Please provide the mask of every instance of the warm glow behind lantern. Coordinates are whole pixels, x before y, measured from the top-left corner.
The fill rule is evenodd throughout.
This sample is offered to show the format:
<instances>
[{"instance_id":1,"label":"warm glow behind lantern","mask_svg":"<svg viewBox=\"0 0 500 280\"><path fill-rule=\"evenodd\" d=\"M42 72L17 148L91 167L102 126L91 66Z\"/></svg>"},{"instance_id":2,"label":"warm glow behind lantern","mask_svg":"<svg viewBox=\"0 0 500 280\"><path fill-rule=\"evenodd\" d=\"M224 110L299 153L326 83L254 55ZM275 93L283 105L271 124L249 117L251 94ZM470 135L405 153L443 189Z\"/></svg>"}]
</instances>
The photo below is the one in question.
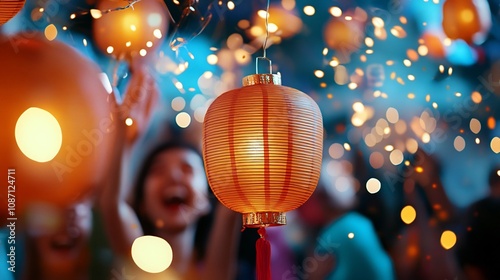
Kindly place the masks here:
<instances>
[{"instance_id":1,"label":"warm glow behind lantern","mask_svg":"<svg viewBox=\"0 0 500 280\"><path fill-rule=\"evenodd\" d=\"M152 51L160 45L168 29L167 9L164 2L159 0L143 0L138 2L132 7L103 14L102 16L93 20L93 35L97 46L103 53L107 53L118 59L129 59L139 55L143 56ZM107 0L100 0L98 3L98 10L105 11L124 6L125 1Z\"/></svg>"},{"instance_id":2,"label":"warm glow behind lantern","mask_svg":"<svg viewBox=\"0 0 500 280\"><path fill-rule=\"evenodd\" d=\"M446 0L443 5L443 17L442 24L444 33L451 39L461 39L470 44L472 43L479 44L484 42L491 27L491 12L487 1L483 0Z\"/></svg>"},{"instance_id":3,"label":"warm glow behind lantern","mask_svg":"<svg viewBox=\"0 0 500 280\"><path fill-rule=\"evenodd\" d=\"M56 118L52 114L42 109L32 107L23 112L16 123L15 130L15 138L20 150L29 158L38 162L46 162L52 160L60 150L62 142L62 134L60 126Z\"/></svg>"},{"instance_id":4,"label":"warm glow behind lantern","mask_svg":"<svg viewBox=\"0 0 500 280\"><path fill-rule=\"evenodd\" d=\"M321 113L316 103L307 95L295 89L280 85L280 77L272 74L251 75L244 79L244 87L227 92L221 95L212 103L205 116L203 137L203 152L208 179L211 187L217 197L226 207L244 214L244 226L278 225L286 223L284 212L292 210L303 204L313 192L319 179L322 155L323 131Z\"/></svg>"}]
</instances>

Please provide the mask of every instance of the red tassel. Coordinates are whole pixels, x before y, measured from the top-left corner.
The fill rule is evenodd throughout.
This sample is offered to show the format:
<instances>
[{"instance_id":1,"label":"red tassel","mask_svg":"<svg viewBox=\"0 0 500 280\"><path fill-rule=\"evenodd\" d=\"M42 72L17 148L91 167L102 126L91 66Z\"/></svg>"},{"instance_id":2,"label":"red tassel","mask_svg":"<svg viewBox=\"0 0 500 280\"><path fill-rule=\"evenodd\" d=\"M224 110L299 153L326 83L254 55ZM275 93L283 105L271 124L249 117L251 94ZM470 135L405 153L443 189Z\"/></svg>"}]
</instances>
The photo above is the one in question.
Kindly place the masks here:
<instances>
[{"instance_id":1,"label":"red tassel","mask_svg":"<svg viewBox=\"0 0 500 280\"><path fill-rule=\"evenodd\" d=\"M260 237L256 243L256 268L257 280L271 280L270 260L271 252L270 242L265 239L266 235L266 231L265 227L261 227L258 231Z\"/></svg>"}]
</instances>

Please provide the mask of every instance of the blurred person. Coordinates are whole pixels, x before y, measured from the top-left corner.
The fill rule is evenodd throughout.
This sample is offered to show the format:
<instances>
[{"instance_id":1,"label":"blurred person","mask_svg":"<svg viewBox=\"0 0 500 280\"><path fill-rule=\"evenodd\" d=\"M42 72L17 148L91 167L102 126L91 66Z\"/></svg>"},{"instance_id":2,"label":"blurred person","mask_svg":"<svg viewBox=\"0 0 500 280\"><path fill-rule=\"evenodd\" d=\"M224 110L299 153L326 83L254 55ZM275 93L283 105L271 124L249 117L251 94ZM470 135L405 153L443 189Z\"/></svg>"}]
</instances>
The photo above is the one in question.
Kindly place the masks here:
<instances>
[{"instance_id":1,"label":"blurred person","mask_svg":"<svg viewBox=\"0 0 500 280\"><path fill-rule=\"evenodd\" d=\"M328 159L324 159L321 175L317 188L308 201L298 210L304 222L312 227L320 227L314 250L302 262L303 266L301 271L295 269L295 274L302 279L380 279L388 280L394 279L394 272L391 260L382 247L371 221L367 218L353 210L357 203L356 192L356 180L352 177L353 167L351 163L345 160L340 161ZM282 278L286 279L297 279L295 278Z\"/></svg>"},{"instance_id":2,"label":"blurred person","mask_svg":"<svg viewBox=\"0 0 500 280\"><path fill-rule=\"evenodd\" d=\"M462 277L462 272L459 267L454 248L445 249L441 243L441 235L446 230L452 230L458 226L458 211L449 199L443 187L440 176L441 172L440 164L434 157L420 149L411 157L410 164L405 172L405 178L403 186L404 198L404 203L413 207L416 213L415 219L408 224L403 224L400 218L397 222L402 224L397 236L389 246L389 252L394 262L396 273L398 279L454 279Z\"/></svg>"},{"instance_id":3,"label":"blurred person","mask_svg":"<svg viewBox=\"0 0 500 280\"><path fill-rule=\"evenodd\" d=\"M31 280L37 279L41 280L90 279L90 253L89 243L92 227L92 217L91 204L90 200L84 200L65 207L43 203L30 205L25 218L24 240L26 248L25 253L25 267L24 271L20 273L22 279Z\"/></svg>"},{"instance_id":4,"label":"blurred person","mask_svg":"<svg viewBox=\"0 0 500 280\"><path fill-rule=\"evenodd\" d=\"M205 174L203 159L197 147L182 139L167 141L156 146L139 166L136 179L131 176L124 176L123 172L131 161L130 155L133 148L141 150L147 149L146 146L134 145L134 141L141 135L141 128L130 134L124 121L129 115L123 113L115 123L119 139L114 148L114 169L110 177L110 182L100 195L99 202L105 229L112 249L117 258L118 271L122 267L126 275L140 279L231 279L235 276L239 227L241 227L238 214L218 204L214 209L210 202L208 183ZM172 246L173 260L169 268L160 273L149 273L141 271L134 263L131 256L131 247L135 239L144 235L151 235L163 238ZM141 114L146 114L151 102L152 95L157 94L153 84L155 82L143 71L142 79L136 80L137 85L146 88L148 96L144 98L128 98L134 103L142 103L143 112L139 112L134 119L140 119ZM213 211L213 223L202 233L198 227L204 217ZM204 237L207 247L206 251L196 243L197 236Z\"/></svg>"},{"instance_id":5,"label":"blurred person","mask_svg":"<svg viewBox=\"0 0 500 280\"><path fill-rule=\"evenodd\" d=\"M475 280L490 279L500 279L500 177L500 165L492 167L489 173L488 184L489 182L490 192L488 196L472 204L469 209L466 226L467 229L460 250L459 256L467 279Z\"/></svg>"}]
</instances>

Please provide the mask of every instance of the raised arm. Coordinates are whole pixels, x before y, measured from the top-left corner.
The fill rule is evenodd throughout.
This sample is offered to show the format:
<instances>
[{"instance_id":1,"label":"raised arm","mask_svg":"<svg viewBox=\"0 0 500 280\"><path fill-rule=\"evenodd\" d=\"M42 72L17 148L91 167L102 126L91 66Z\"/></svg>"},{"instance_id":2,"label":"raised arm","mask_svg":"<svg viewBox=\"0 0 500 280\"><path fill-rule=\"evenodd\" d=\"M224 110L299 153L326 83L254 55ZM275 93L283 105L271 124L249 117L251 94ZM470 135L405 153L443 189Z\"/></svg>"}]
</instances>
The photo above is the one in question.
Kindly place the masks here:
<instances>
[{"instance_id":1,"label":"raised arm","mask_svg":"<svg viewBox=\"0 0 500 280\"><path fill-rule=\"evenodd\" d=\"M208 241L207 250L205 260L205 275L204 279L211 280L230 280L235 279L237 266L237 257L241 225L241 214L233 211L218 203L215 212L215 219L213 223Z\"/></svg>"},{"instance_id":2,"label":"raised arm","mask_svg":"<svg viewBox=\"0 0 500 280\"><path fill-rule=\"evenodd\" d=\"M130 255L130 249L133 242L136 238L144 234L137 216L131 206L126 202L132 188L132 183L123 179L122 173L127 167L131 150L136 140L145 129L149 121L149 117L157 97L157 90L153 79L145 67L137 66L133 68L132 77L123 100L120 105L115 100L114 125L116 132L116 142L114 146L112 165L107 184L99 194L98 203L104 222L104 228L108 237L112 249L117 256L128 258ZM125 120L130 117L134 123L130 126L125 125Z\"/></svg>"}]
</instances>

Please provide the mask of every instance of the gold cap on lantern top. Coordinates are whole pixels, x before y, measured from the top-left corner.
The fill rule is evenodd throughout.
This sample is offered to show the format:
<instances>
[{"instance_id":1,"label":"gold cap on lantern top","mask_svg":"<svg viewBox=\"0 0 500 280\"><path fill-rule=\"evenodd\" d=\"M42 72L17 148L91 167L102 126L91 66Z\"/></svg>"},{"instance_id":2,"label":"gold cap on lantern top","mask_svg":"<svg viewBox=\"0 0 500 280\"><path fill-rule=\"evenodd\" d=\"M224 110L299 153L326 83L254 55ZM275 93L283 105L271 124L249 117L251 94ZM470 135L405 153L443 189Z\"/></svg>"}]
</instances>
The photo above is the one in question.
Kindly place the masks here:
<instances>
[{"instance_id":1,"label":"gold cap on lantern top","mask_svg":"<svg viewBox=\"0 0 500 280\"><path fill-rule=\"evenodd\" d=\"M247 76L242 79L243 86L249 86L253 85L266 84L281 85L281 75L275 74L253 74Z\"/></svg>"},{"instance_id":2,"label":"gold cap on lantern top","mask_svg":"<svg viewBox=\"0 0 500 280\"><path fill-rule=\"evenodd\" d=\"M252 212L250 213L243 213L242 217L243 221L243 226L246 227L253 228L267 226L277 226L286 225L286 212Z\"/></svg>"}]
</instances>

